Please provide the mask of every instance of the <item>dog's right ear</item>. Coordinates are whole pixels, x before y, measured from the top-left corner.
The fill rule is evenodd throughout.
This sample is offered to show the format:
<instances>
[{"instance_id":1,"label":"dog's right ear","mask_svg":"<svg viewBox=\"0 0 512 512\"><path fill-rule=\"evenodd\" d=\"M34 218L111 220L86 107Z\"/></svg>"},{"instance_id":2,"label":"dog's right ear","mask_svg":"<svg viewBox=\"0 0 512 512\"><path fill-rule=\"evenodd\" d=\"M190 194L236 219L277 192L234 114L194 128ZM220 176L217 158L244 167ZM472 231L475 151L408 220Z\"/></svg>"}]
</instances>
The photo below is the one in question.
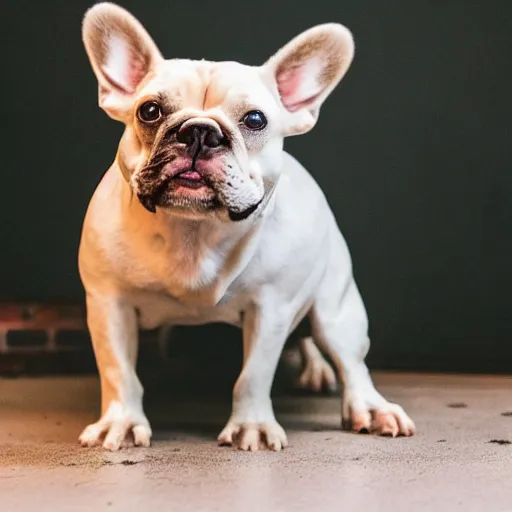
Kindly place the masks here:
<instances>
[{"instance_id":1,"label":"dog's right ear","mask_svg":"<svg viewBox=\"0 0 512 512\"><path fill-rule=\"evenodd\" d=\"M281 104L285 111L284 135L289 136L307 132L315 125L323 103L348 70L353 59L355 46L351 32L345 27L337 23L327 23L313 27L298 35L271 57L262 68L265 77L273 83L273 89L277 92Z\"/></svg>"},{"instance_id":2,"label":"dog's right ear","mask_svg":"<svg viewBox=\"0 0 512 512\"><path fill-rule=\"evenodd\" d=\"M128 122L134 105L135 94L139 86L144 79L156 66L163 58L156 45L139 21L126 10L112 3L99 3L87 11L83 20L82 35L87 54L99 83L99 105L114 119L124 122Z\"/></svg>"}]
</instances>

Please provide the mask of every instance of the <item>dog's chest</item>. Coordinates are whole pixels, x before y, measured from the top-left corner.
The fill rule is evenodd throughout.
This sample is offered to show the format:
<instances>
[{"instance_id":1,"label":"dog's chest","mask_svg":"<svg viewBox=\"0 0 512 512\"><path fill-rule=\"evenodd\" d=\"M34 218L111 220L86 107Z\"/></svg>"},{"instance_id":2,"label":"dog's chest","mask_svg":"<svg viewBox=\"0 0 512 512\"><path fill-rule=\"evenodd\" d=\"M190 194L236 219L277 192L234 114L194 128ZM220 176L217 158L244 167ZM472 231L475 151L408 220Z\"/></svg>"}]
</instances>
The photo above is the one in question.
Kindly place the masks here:
<instances>
[{"instance_id":1,"label":"dog's chest","mask_svg":"<svg viewBox=\"0 0 512 512\"><path fill-rule=\"evenodd\" d=\"M168 323L183 324L199 324L220 321L231 323L238 323L239 310L232 303L228 305L230 294L226 292L225 284L221 274L222 266L213 258L209 258L196 262L185 259L177 259L174 255L163 261L152 258L148 265L139 267L137 272L131 276L131 299L139 314L139 322L142 328L154 328Z\"/></svg>"},{"instance_id":2,"label":"dog's chest","mask_svg":"<svg viewBox=\"0 0 512 512\"><path fill-rule=\"evenodd\" d=\"M195 230L184 224L174 224L166 229L132 229L129 234L118 239L119 249L117 256L111 254L111 260L117 268L117 274L138 311L141 326L150 328L167 323L196 324L219 321L238 324L243 294L248 293L236 277L244 260L236 239L219 232L204 229L200 226Z\"/></svg>"},{"instance_id":3,"label":"dog's chest","mask_svg":"<svg viewBox=\"0 0 512 512\"><path fill-rule=\"evenodd\" d=\"M169 247L159 251L146 250L138 251L135 264L131 266L134 270L129 278L134 288L164 294L192 307L206 307L216 304L220 298L219 292L223 287L223 280L222 275L223 261L221 255L214 251L204 249L200 251L195 247L190 247L186 250Z\"/></svg>"},{"instance_id":4,"label":"dog's chest","mask_svg":"<svg viewBox=\"0 0 512 512\"><path fill-rule=\"evenodd\" d=\"M194 258L193 252L189 254L170 254L163 260L159 260L157 265L146 268L146 277L140 282L134 295L135 303L138 310L140 325L145 328L152 328L169 323L173 324L190 325L218 322L225 322L237 325L239 322L241 302L234 289L228 290L228 281L224 275L223 259L217 254L206 253L200 258Z\"/></svg>"}]
</instances>

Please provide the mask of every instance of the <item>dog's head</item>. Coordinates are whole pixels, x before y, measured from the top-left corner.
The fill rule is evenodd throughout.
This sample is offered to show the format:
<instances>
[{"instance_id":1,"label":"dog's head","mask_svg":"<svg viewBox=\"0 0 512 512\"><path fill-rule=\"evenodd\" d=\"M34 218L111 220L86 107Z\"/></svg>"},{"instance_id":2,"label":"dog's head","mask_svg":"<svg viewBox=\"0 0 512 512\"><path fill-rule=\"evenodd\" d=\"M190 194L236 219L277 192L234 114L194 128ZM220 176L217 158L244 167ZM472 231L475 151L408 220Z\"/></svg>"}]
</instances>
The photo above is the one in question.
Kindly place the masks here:
<instances>
[{"instance_id":1,"label":"dog's head","mask_svg":"<svg viewBox=\"0 0 512 512\"><path fill-rule=\"evenodd\" d=\"M266 188L276 182L279 172L284 137L306 132L314 126L322 103L345 74L353 58L354 46L350 32L339 24L327 24L314 27L299 35L281 49L262 66L252 67L233 62L216 62L164 59L148 33L132 15L120 7L109 3L101 3L90 9L84 18L83 37L87 53L99 82L99 104L111 117L124 123L126 128L119 147L117 161L132 189L146 209L153 212L159 207L187 217L201 217L212 213L238 220L248 217L263 200Z\"/></svg>"}]
</instances>

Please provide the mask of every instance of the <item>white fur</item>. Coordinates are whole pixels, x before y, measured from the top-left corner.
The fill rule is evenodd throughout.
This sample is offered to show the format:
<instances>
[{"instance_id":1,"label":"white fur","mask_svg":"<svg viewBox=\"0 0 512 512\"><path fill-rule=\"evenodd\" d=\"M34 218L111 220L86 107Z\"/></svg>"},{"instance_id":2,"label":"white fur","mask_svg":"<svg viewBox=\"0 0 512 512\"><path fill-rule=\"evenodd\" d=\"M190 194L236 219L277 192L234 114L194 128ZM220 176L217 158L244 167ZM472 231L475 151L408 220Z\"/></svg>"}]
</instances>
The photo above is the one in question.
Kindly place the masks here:
<instances>
[{"instance_id":1,"label":"white fur","mask_svg":"<svg viewBox=\"0 0 512 512\"><path fill-rule=\"evenodd\" d=\"M316 344L329 354L344 386L342 415L353 429L395 435L412 435L415 426L399 405L390 404L375 389L364 361L369 347L367 314L352 274L351 256L324 195L309 173L292 157L282 150L284 134L300 132L304 125L301 116L292 119L274 93L277 87L269 83L281 58L294 53L295 45L316 37L328 42L327 51L352 56L354 42L338 24L313 28L282 49L261 69L230 64L185 61L160 63L142 95L169 82L168 91L182 96L184 115L215 118L221 111L225 123L237 123L232 110L237 98L254 101L269 114L272 122L265 138L256 140L238 130L238 152L233 159L244 163L232 169L233 177L256 188L269 184L276 187L255 213L242 222L231 222L221 213L189 216L159 208L154 214L145 210L134 195L130 182L120 169L119 154L124 154L124 163L143 162L147 155L138 143L131 122L136 93L125 106L126 129L117 158L93 196L85 220L80 249L80 272L87 294L88 319L102 382L102 418L83 432L81 442L88 446L102 442L104 447L115 451L131 438L137 445L149 445L151 430L142 408L142 389L135 372L137 345L137 325L143 328L223 322L243 328L243 368L234 388L232 414L218 441L252 451L259 448L261 439L270 449L279 450L287 445L286 435L275 419L270 394L273 378L286 339L305 315L309 315L313 328L312 336L301 343L306 362L304 380L333 383L333 375L326 370ZM144 30L120 8L100 4L92 9L84 24L84 35L95 72L98 68L90 38L101 37L95 17L114 24L120 19L132 23L140 35ZM305 75L301 90L318 96L308 105L310 118L350 65L346 58L319 94L315 80ZM111 39L107 68L121 79L127 62L124 47ZM204 84L197 77L211 77L212 107L201 112L186 110L187 97L205 100ZM308 62L306 68L316 76L322 60Z\"/></svg>"},{"instance_id":2,"label":"white fur","mask_svg":"<svg viewBox=\"0 0 512 512\"><path fill-rule=\"evenodd\" d=\"M303 315L311 311L318 326L315 332L315 341L326 349L336 363L339 377L345 385L343 417L357 426L395 435L412 433L415 427L400 407L388 403L375 389L363 361L369 347L366 312L353 279L349 253L324 196L310 175L290 155L284 154L283 172L273 198L263 216L256 221L228 228L210 223L185 243L155 252L141 243L140 233L126 231L120 236L117 228L123 200L110 201L108 208L110 219L104 218L99 236L103 255L122 263L114 274L99 272L96 279L83 269L82 275L90 296L118 294L120 284L123 291L123 301L140 311L140 325L146 329L168 324L185 325L224 322L244 328L244 365L234 391L233 413L218 441L232 443L236 433L243 432L240 448L255 450L255 430L264 434L270 447L277 450L287 445L286 438L275 420L269 394L276 366L286 339ZM87 431L81 438L85 445L98 441L105 425L116 426L115 433L131 418L133 426L148 425L141 413L141 393L135 382L132 360L133 336L119 338L119 313L103 308L104 319L111 328L110 339L121 367L119 391L124 395L123 407L116 406L114 414L107 412L100 421L101 428ZM226 237L234 244L249 233L251 239L240 256L240 264L225 274L225 266L218 271L216 283L197 288L194 283L211 281L211 265L225 259ZM188 282L182 272L173 277L168 271L191 260L191 254L205 253ZM163 220L173 232L190 229L190 221L168 217ZM119 447L107 437L106 448ZM112 301L112 307L119 308L118 301ZM115 166L108 173L119 173ZM123 268L131 268L127 275Z\"/></svg>"}]
</instances>

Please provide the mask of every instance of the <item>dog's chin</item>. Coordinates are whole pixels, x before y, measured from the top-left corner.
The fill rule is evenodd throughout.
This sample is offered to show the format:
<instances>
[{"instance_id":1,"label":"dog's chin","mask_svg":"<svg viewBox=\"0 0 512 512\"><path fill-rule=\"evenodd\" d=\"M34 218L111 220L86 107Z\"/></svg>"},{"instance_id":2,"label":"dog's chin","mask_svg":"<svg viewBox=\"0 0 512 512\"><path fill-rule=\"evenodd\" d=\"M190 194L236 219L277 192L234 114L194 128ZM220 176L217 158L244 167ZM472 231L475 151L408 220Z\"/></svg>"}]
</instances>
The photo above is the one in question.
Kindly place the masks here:
<instances>
[{"instance_id":1,"label":"dog's chin","mask_svg":"<svg viewBox=\"0 0 512 512\"><path fill-rule=\"evenodd\" d=\"M212 213L222 208L220 203L214 190L205 183L176 179L172 179L156 188L151 194L138 195L139 200L144 207L149 211L153 213L158 209L188 218L200 218Z\"/></svg>"},{"instance_id":2,"label":"dog's chin","mask_svg":"<svg viewBox=\"0 0 512 512\"><path fill-rule=\"evenodd\" d=\"M161 210L173 215L192 220L198 220L217 212L223 208L218 201L214 198L190 196L188 194L178 195L173 195L166 199L158 202L157 207Z\"/></svg>"},{"instance_id":3,"label":"dog's chin","mask_svg":"<svg viewBox=\"0 0 512 512\"><path fill-rule=\"evenodd\" d=\"M200 220L212 215L227 214L221 216L234 222L245 220L260 206L261 200L242 211L230 209L224 202L222 193L218 194L214 188L209 182L198 178L197 173L190 171L167 180L146 186L143 193L139 192L137 196L143 207L151 213L156 213L157 209L174 215L189 219ZM186 178L190 173L193 179Z\"/></svg>"}]
</instances>

